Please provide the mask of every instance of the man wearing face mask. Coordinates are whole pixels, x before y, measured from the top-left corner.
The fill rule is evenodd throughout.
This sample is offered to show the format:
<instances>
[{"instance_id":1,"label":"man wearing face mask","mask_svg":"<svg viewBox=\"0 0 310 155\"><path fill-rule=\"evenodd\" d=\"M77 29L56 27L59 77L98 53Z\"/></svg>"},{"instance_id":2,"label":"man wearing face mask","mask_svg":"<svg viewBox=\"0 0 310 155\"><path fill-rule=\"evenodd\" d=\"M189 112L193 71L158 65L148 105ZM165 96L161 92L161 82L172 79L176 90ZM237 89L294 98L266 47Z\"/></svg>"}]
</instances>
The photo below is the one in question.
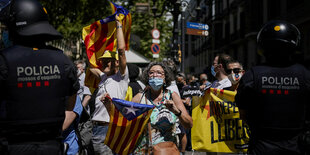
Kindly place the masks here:
<instances>
[{"instance_id":1,"label":"man wearing face mask","mask_svg":"<svg viewBox=\"0 0 310 155\"><path fill-rule=\"evenodd\" d=\"M236 61L233 61L227 64L227 66L226 72L227 72L229 80L231 81L232 85L230 89L231 91L235 91L238 87L239 86L239 82L241 78L245 72L243 69L243 67L240 62Z\"/></svg>"},{"instance_id":2,"label":"man wearing face mask","mask_svg":"<svg viewBox=\"0 0 310 155\"><path fill-rule=\"evenodd\" d=\"M211 72L212 74L217 80L214 81L211 86L213 88L222 89L226 88L231 87L232 83L231 85L230 79L229 81L227 74L228 75L225 70L226 67L229 62L233 61L232 57L226 54L220 54L216 56L213 62L213 66L211 68Z\"/></svg>"}]
</instances>

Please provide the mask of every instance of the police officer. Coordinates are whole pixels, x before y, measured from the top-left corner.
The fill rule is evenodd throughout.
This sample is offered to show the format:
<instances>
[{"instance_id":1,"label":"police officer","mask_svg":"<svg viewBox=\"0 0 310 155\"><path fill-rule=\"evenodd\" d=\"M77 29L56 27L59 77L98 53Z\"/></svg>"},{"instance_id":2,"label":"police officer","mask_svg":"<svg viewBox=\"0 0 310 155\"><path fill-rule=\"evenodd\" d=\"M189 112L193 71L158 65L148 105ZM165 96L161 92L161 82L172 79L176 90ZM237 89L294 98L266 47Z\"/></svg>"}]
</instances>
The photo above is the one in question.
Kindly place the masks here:
<instances>
[{"instance_id":1,"label":"police officer","mask_svg":"<svg viewBox=\"0 0 310 155\"><path fill-rule=\"evenodd\" d=\"M59 33L49 24L46 11L38 1L34 0L22 0L8 1L3 0L0 5L4 7L1 8L1 20L8 26L10 38L13 40L13 46L0 52L0 125L0 154L61 154L61 129L66 129L73 120L74 114L72 110L74 106L77 91L79 88L76 69L73 63L65 56L61 50L46 46L44 42L62 38L62 35ZM72 118L65 120L65 113Z\"/></svg>"},{"instance_id":2,"label":"police officer","mask_svg":"<svg viewBox=\"0 0 310 155\"><path fill-rule=\"evenodd\" d=\"M305 144L303 138L306 128L305 123L309 117L309 102L307 98L310 91L310 73L305 67L294 62L292 58L300 43L300 33L296 26L284 21L269 21L259 32L257 38L258 44L263 54L266 58L266 64L261 66L254 67L241 78L240 85L235 99L240 111L240 115L242 119L246 120L250 128L250 135L249 154L304 154Z\"/></svg>"}]
</instances>

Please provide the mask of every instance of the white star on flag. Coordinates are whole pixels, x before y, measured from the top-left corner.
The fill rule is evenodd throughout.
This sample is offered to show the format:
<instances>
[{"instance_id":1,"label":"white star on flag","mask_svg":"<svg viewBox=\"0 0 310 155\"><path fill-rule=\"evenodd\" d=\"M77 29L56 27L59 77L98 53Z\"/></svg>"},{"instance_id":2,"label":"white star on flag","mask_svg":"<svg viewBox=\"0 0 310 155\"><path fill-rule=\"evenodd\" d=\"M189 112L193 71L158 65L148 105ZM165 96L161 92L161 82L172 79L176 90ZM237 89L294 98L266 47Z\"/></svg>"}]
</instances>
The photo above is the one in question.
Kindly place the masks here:
<instances>
[{"instance_id":1,"label":"white star on flag","mask_svg":"<svg viewBox=\"0 0 310 155\"><path fill-rule=\"evenodd\" d=\"M133 113L135 115L137 114L134 112L139 110L140 109L136 109L132 106L134 105L132 103L131 107L125 107L126 110L127 108L127 113L125 114Z\"/></svg>"}]
</instances>

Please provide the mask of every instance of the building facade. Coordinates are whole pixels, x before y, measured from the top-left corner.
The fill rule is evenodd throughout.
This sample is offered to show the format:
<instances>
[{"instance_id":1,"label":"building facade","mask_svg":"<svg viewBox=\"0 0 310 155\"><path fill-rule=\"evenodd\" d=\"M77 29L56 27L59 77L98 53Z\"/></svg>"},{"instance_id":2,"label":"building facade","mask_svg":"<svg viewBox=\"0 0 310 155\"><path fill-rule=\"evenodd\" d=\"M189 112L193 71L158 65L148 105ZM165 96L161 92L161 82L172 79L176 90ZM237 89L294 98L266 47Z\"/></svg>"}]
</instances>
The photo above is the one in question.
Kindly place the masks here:
<instances>
[{"instance_id":1,"label":"building facade","mask_svg":"<svg viewBox=\"0 0 310 155\"><path fill-rule=\"evenodd\" d=\"M245 69L248 69L254 65L264 61L257 51L256 36L261 27L267 22L271 20L285 20L296 25L300 30L302 35L301 48L302 53L301 57L309 59L310 55L310 48L309 44L310 40L310 16L308 16L310 12L310 1L302 0L201 0L199 5L201 9L201 11L197 13L195 9L195 5L196 0L192 0L189 4L189 8L185 16L186 21L201 23L210 25L208 37L202 36L185 35L184 68L184 72L187 73L198 74L204 72L209 72L208 66L210 67L216 54L221 53L225 53L230 55L243 64ZM196 14L196 17L192 17L189 12Z\"/></svg>"}]
</instances>

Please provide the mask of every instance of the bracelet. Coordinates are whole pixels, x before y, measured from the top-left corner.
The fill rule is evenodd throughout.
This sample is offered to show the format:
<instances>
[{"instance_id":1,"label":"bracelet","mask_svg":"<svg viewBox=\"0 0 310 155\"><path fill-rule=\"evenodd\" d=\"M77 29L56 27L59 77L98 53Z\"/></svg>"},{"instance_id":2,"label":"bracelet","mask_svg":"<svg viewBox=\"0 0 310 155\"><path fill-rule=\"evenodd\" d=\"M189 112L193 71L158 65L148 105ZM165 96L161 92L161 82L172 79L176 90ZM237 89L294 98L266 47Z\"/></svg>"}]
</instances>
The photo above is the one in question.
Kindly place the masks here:
<instances>
[{"instance_id":1,"label":"bracelet","mask_svg":"<svg viewBox=\"0 0 310 155\"><path fill-rule=\"evenodd\" d=\"M117 28L122 28L122 26L117 26Z\"/></svg>"},{"instance_id":2,"label":"bracelet","mask_svg":"<svg viewBox=\"0 0 310 155\"><path fill-rule=\"evenodd\" d=\"M179 117L182 113L182 112L183 111L179 110L180 111L178 114L174 114Z\"/></svg>"}]
</instances>

